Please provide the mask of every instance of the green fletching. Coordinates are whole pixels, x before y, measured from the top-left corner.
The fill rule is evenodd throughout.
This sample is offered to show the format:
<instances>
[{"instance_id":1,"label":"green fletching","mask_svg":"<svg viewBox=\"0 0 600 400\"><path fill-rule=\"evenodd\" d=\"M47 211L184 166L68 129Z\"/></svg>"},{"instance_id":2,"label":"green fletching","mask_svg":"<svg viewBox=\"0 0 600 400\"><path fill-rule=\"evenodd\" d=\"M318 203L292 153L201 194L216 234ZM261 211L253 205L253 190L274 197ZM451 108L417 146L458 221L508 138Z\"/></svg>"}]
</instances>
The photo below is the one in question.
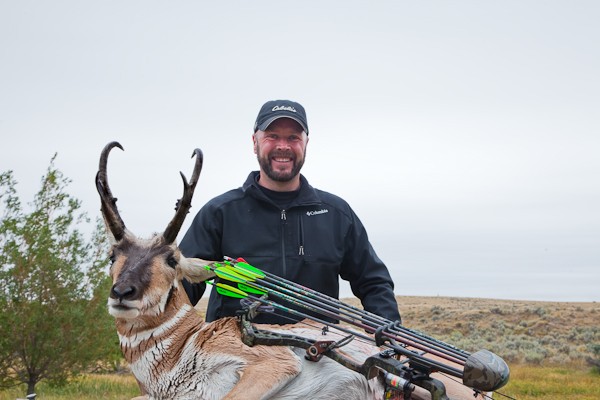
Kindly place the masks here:
<instances>
[{"instance_id":1,"label":"green fletching","mask_svg":"<svg viewBox=\"0 0 600 400\"><path fill-rule=\"evenodd\" d=\"M253 272L243 268L239 268L238 269L236 265L231 265L226 267L228 269L232 271L233 271L240 276L243 276L246 280L247 281L254 281L258 278L262 277Z\"/></svg>"},{"instance_id":2,"label":"green fletching","mask_svg":"<svg viewBox=\"0 0 600 400\"><path fill-rule=\"evenodd\" d=\"M249 295L248 294L241 290L232 286L225 284L220 283L216 283L217 294L218 293L229 297L240 298L245 298Z\"/></svg>"},{"instance_id":3,"label":"green fletching","mask_svg":"<svg viewBox=\"0 0 600 400\"><path fill-rule=\"evenodd\" d=\"M250 273L251 273L255 274L257 278L264 278L265 274L259 269L244 262L236 262L235 266L240 268Z\"/></svg>"},{"instance_id":4,"label":"green fletching","mask_svg":"<svg viewBox=\"0 0 600 400\"><path fill-rule=\"evenodd\" d=\"M239 283L238 286L238 288L248 293L250 293L262 295L267 293L266 291L255 288L241 283Z\"/></svg>"},{"instance_id":5,"label":"green fletching","mask_svg":"<svg viewBox=\"0 0 600 400\"><path fill-rule=\"evenodd\" d=\"M220 287L219 287L216 288L217 292L218 293L224 296L236 298L244 298L247 296L243 296L225 289L224 289Z\"/></svg>"},{"instance_id":6,"label":"green fletching","mask_svg":"<svg viewBox=\"0 0 600 400\"><path fill-rule=\"evenodd\" d=\"M213 285L219 294L230 297L239 298L247 298L248 294L239 289L227 284L220 283L216 283L212 281L206 281L207 284Z\"/></svg>"},{"instance_id":7,"label":"green fletching","mask_svg":"<svg viewBox=\"0 0 600 400\"><path fill-rule=\"evenodd\" d=\"M239 268L235 268L235 266L228 266L224 267L227 271L240 279L242 279L247 282L249 281L253 281L256 279L256 275L249 272L243 269Z\"/></svg>"},{"instance_id":8,"label":"green fletching","mask_svg":"<svg viewBox=\"0 0 600 400\"><path fill-rule=\"evenodd\" d=\"M238 283L242 283L247 282L248 279L242 275L241 275L235 271L230 269L229 267L219 267L214 270L215 274L220 278L232 281Z\"/></svg>"}]
</instances>

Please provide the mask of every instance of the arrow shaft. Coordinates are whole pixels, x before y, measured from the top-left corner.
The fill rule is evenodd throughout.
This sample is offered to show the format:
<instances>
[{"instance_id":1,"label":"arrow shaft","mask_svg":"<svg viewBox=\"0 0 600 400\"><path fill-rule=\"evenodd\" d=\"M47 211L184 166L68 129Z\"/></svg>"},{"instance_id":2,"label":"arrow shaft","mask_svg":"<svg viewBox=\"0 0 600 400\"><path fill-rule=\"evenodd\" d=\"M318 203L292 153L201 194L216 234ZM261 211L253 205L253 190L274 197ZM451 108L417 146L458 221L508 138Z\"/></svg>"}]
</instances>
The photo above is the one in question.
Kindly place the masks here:
<instances>
[{"instance_id":1,"label":"arrow shaft","mask_svg":"<svg viewBox=\"0 0 600 400\"><path fill-rule=\"evenodd\" d=\"M391 326L381 334L402 343L462 365L469 354L445 343L405 328L398 324L391 325L393 322L376 315L349 305L326 295L267 272L261 271L265 277L256 279L252 282L246 282L248 286L256 287L291 303L330 318L342 321L358 327L372 333L382 326ZM231 267L236 271L236 263L232 262Z\"/></svg>"}]
</instances>

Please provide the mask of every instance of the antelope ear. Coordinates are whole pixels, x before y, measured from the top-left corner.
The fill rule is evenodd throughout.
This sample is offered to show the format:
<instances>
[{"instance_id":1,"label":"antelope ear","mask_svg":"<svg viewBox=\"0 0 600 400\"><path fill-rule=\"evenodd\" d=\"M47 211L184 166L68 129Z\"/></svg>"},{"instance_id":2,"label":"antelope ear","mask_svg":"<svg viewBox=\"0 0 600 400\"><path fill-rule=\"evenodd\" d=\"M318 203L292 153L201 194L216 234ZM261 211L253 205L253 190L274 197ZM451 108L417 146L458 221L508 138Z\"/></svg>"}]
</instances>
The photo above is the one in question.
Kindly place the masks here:
<instances>
[{"instance_id":1,"label":"antelope ear","mask_svg":"<svg viewBox=\"0 0 600 400\"><path fill-rule=\"evenodd\" d=\"M181 256L179 263L181 274L180 279L185 278L191 282L196 283L202 282L216 277L216 274L212 271L206 269L205 266L214 263L214 261L209 261L197 258L188 258Z\"/></svg>"}]
</instances>

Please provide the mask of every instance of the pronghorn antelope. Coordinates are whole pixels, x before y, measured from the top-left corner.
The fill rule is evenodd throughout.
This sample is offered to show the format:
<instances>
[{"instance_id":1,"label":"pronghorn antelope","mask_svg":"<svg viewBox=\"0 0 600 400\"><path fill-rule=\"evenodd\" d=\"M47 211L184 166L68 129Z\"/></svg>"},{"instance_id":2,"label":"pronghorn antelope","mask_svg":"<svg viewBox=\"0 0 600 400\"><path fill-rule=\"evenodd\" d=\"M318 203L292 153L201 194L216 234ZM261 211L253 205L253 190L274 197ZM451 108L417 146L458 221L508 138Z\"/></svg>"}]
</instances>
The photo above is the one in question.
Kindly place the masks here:
<instances>
[{"instance_id":1,"label":"pronghorn antelope","mask_svg":"<svg viewBox=\"0 0 600 400\"><path fill-rule=\"evenodd\" d=\"M191 306L180 282L183 277L195 282L213 278L214 274L203 268L212 261L183 257L175 242L177 234L190 207L192 197L202 166L202 152L195 150L195 165L189 184L182 173L184 188L183 197L178 201L175 215L163 233L147 239L139 239L128 230L120 216L107 181L107 159L112 148L122 146L116 142L111 142L102 150L96 182L101 201L101 208L111 242L110 258L112 263L110 269L113 284L108 301L109 313L115 317L121 349L147 399L201 399L206 400L229 399L330 399L359 400L383 398L383 385L378 378L368 380L363 376L326 357L317 362L309 361L303 357L304 350L282 346L248 346L242 343L239 324L235 318L226 318L210 323L204 322L198 312ZM472 390L462 385L445 380L450 398L474 399ZM323 334L320 330L299 324L266 328L310 336ZM357 343L347 350L360 360L380 350L375 346ZM412 398L427 398L428 394L418 387Z\"/></svg>"}]
</instances>

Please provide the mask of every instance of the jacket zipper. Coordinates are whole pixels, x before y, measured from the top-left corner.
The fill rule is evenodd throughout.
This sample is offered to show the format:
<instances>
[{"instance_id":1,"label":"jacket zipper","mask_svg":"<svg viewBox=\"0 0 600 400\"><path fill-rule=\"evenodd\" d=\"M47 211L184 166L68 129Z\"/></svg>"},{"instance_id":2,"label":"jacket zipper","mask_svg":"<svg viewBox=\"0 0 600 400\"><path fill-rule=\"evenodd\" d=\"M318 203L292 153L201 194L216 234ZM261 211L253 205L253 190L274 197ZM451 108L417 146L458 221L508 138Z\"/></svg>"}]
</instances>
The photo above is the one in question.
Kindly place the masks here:
<instances>
[{"instance_id":1,"label":"jacket zipper","mask_svg":"<svg viewBox=\"0 0 600 400\"><path fill-rule=\"evenodd\" d=\"M302 214L298 214L299 228L299 239L300 241L299 246L299 250L298 255L304 256L304 238L303 225Z\"/></svg>"},{"instance_id":2,"label":"jacket zipper","mask_svg":"<svg viewBox=\"0 0 600 400\"><path fill-rule=\"evenodd\" d=\"M285 210L281 210L281 233L282 265L282 276L285 277L287 268L286 267L285 241L285 222L287 219L286 214L286 210L284 209Z\"/></svg>"}]
</instances>

